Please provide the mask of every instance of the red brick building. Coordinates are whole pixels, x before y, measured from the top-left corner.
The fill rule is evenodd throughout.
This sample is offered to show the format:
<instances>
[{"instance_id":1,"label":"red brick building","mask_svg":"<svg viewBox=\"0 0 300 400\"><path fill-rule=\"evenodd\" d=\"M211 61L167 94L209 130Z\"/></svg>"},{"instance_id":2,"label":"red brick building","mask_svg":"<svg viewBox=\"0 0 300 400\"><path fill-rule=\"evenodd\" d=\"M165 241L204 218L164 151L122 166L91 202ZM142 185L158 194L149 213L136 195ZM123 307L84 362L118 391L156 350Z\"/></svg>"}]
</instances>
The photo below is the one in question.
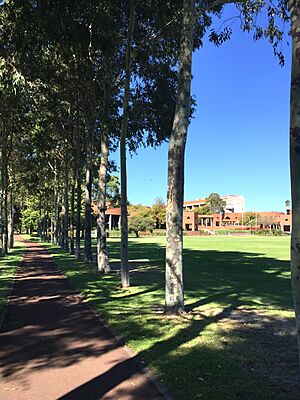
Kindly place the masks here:
<instances>
[{"instance_id":1,"label":"red brick building","mask_svg":"<svg viewBox=\"0 0 300 400\"><path fill-rule=\"evenodd\" d=\"M183 229L186 231L196 231L205 229L209 230L218 229L249 229L249 227L244 225L245 213L227 213L223 214L200 215L196 212L190 211L183 211ZM256 212L256 220L254 224L254 229L265 229L280 230L287 233L291 233L292 221L292 217L289 209L286 213L280 212Z\"/></svg>"}]
</instances>

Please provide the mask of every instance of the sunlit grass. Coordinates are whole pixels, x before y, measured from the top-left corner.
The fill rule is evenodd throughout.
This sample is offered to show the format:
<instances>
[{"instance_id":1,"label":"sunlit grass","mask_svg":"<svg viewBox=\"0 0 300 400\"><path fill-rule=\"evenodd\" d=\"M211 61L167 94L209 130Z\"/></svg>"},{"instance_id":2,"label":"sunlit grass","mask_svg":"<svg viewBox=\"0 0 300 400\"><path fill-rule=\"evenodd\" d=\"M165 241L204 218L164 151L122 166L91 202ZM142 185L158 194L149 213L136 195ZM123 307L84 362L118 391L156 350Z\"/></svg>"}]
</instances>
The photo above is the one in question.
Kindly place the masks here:
<instances>
[{"instance_id":1,"label":"sunlit grass","mask_svg":"<svg viewBox=\"0 0 300 400\"><path fill-rule=\"evenodd\" d=\"M17 267L20 265L24 251L24 243L16 242L13 249L11 249L8 255L0 260L0 316L1 316L6 299L8 291L11 286L13 277Z\"/></svg>"},{"instance_id":2,"label":"sunlit grass","mask_svg":"<svg viewBox=\"0 0 300 400\"><path fill-rule=\"evenodd\" d=\"M57 264L69 278L74 286L80 289L87 301L100 311L113 328L125 338L127 344L156 371L174 392L178 399L237 399L257 400L264 399L296 399L298 395L288 381L297 377L297 359L289 275L289 237L219 237L184 237L184 275L187 312L183 317L173 318L163 316L164 288L164 251L165 237L129 239L129 257L131 261L131 288L120 289L120 278L118 270L109 275L99 275L95 265L89 266L77 261L55 246L47 244ZM119 239L109 239L110 262L116 266L119 259Z\"/></svg>"}]
</instances>

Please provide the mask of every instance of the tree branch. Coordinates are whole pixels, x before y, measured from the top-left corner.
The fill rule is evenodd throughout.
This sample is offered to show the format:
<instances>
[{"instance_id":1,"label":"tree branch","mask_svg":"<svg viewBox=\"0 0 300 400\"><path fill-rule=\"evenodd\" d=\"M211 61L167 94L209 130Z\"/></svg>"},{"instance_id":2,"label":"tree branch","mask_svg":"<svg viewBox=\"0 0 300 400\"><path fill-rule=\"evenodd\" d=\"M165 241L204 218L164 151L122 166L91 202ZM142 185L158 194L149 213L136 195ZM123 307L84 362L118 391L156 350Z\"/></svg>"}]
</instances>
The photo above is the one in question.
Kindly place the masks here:
<instances>
[{"instance_id":1,"label":"tree branch","mask_svg":"<svg viewBox=\"0 0 300 400\"><path fill-rule=\"evenodd\" d=\"M214 0L208 7L203 9L203 11L208 11L219 5L225 4L240 3L245 3L249 0Z\"/></svg>"}]
</instances>

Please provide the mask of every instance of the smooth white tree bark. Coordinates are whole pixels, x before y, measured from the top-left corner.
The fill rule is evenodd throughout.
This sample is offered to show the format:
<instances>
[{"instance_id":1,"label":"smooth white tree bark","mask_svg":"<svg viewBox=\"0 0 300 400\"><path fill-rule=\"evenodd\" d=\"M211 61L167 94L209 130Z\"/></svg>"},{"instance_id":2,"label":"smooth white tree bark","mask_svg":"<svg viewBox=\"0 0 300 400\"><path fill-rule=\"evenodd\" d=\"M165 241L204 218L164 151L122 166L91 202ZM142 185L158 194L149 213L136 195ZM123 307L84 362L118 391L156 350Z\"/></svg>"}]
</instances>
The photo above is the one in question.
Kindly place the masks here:
<instances>
[{"instance_id":1,"label":"smooth white tree bark","mask_svg":"<svg viewBox=\"0 0 300 400\"><path fill-rule=\"evenodd\" d=\"M178 89L175 113L172 131L169 142L168 157L168 194L167 198L166 233L167 244L166 245L166 270L165 293L165 309L167 313L176 314L184 311L183 263L182 228L183 201L184 191L184 157L188 126L191 108L191 72L193 47L195 24L195 0L183 0L183 18L179 58Z\"/></svg>"},{"instance_id":2,"label":"smooth white tree bark","mask_svg":"<svg viewBox=\"0 0 300 400\"><path fill-rule=\"evenodd\" d=\"M130 287L128 259L128 226L127 203L127 176L126 153L126 140L128 128L128 114L130 91L131 65L131 51L135 17L135 5L134 0L130 0L130 11L126 46L125 67L125 81L124 88L123 111L120 144L120 156L121 178L121 247L120 251L121 255L121 281L122 287Z\"/></svg>"},{"instance_id":3,"label":"smooth white tree bark","mask_svg":"<svg viewBox=\"0 0 300 400\"><path fill-rule=\"evenodd\" d=\"M292 222L291 255L291 276L294 305L295 310L299 352L299 364L300 362L300 0L290 0L290 7L292 26L292 60L291 83L290 112L290 152L291 174L292 208Z\"/></svg>"}]
</instances>

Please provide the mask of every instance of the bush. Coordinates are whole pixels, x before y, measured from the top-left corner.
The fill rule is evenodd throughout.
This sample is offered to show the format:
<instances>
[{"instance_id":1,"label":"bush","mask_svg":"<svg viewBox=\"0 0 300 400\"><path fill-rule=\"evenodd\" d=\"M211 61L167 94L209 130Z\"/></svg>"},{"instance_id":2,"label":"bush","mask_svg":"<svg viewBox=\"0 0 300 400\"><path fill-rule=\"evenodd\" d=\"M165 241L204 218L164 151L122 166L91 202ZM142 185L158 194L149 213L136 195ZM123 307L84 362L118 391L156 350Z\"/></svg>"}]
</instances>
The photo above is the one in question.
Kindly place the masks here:
<instances>
[{"instance_id":1,"label":"bush","mask_svg":"<svg viewBox=\"0 0 300 400\"><path fill-rule=\"evenodd\" d=\"M153 232L153 236L166 236L166 229L155 229Z\"/></svg>"},{"instance_id":2,"label":"bush","mask_svg":"<svg viewBox=\"0 0 300 400\"><path fill-rule=\"evenodd\" d=\"M258 230L252 231L252 235L265 236L282 236L286 234L280 230L274 230L264 229L260 229L262 230Z\"/></svg>"},{"instance_id":3,"label":"bush","mask_svg":"<svg viewBox=\"0 0 300 400\"><path fill-rule=\"evenodd\" d=\"M129 224L128 228L130 232L134 232L137 238L138 236L139 238L139 232L142 231L150 231L151 234L154 230L155 224L151 217L142 217L137 215L129 218Z\"/></svg>"}]
</instances>

